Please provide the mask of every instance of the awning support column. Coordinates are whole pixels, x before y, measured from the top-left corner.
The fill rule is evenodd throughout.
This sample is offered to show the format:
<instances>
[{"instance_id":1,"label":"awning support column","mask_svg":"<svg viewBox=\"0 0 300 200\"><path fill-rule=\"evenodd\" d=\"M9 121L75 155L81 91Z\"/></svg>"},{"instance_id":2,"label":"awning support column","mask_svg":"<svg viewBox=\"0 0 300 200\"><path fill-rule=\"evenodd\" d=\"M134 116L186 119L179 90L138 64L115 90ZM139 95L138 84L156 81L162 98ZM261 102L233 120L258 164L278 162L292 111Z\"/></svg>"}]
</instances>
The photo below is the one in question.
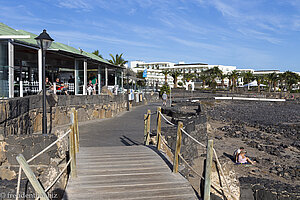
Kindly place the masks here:
<instances>
[{"instance_id":1,"label":"awning support column","mask_svg":"<svg viewBox=\"0 0 300 200\"><path fill-rule=\"evenodd\" d=\"M8 77L9 83L9 98L13 98L14 96L14 44L13 46L12 41L11 41L9 42L8 43L8 57L9 73L9 79Z\"/></svg>"},{"instance_id":2,"label":"awning support column","mask_svg":"<svg viewBox=\"0 0 300 200\"><path fill-rule=\"evenodd\" d=\"M23 79L22 74L22 68L23 68L22 64L22 60L20 60L20 72L19 81L20 85L19 83L20 87L20 97L23 97L23 82L22 77Z\"/></svg>"},{"instance_id":3,"label":"awning support column","mask_svg":"<svg viewBox=\"0 0 300 200\"><path fill-rule=\"evenodd\" d=\"M87 60L84 60L84 78L83 91L83 95L87 95L86 86L87 88Z\"/></svg>"},{"instance_id":4,"label":"awning support column","mask_svg":"<svg viewBox=\"0 0 300 200\"><path fill-rule=\"evenodd\" d=\"M105 86L108 86L108 69L106 65L105 70Z\"/></svg>"},{"instance_id":5,"label":"awning support column","mask_svg":"<svg viewBox=\"0 0 300 200\"><path fill-rule=\"evenodd\" d=\"M39 87L39 91L42 91L42 51L40 48L38 51L38 75Z\"/></svg>"},{"instance_id":6,"label":"awning support column","mask_svg":"<svg viewBox=\"0 0 300 200\"><path fill-rule=\"evenodd\" d=\"M77 65L79 65L78 60L75 59L74 63L75 67L74 65L75 69L74 77L75 81L75 89L74 87L75 91L75 95L78 95L79 88L78 81L78 74L79 76L78 71L79 66Z\"/></svg>"},{"instance_id":7,"label":"awning support column","mask_svg":"<svg viewBox=\"0 0 300 200\"><path fill-rule=\"evenodd\" d=\"M98 66L98 93L100 96L101 92L101 68L102 67Z\"/></svg>"},{"instance_id":8,"label":"awning support column","mask_svg":"<svg viewBox=\"0 0 300 200\"><path fill-rule=\"evenodd\" d=\"M123 92L123 79L124 73L122 69L121 74L121 86Z\"/></svg>"},{"instance_id":9,"label":"awning support column","mask_svg":"<svg viewBox=\"0 0 300 200\"><path fill-rule=\"evenodd\" d=\"M115 70L115 84L113 85L117 85L117 70Z\"/></svg>"}]
</instances>

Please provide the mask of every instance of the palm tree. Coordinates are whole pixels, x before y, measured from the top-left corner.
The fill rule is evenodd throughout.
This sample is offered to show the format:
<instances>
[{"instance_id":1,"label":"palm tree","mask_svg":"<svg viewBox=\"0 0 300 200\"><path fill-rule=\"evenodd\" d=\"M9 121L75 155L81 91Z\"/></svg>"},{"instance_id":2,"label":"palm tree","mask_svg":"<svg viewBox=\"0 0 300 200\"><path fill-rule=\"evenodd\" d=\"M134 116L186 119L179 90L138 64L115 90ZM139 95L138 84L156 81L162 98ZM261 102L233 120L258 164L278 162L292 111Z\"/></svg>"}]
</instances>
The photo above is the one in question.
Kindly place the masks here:
<instances>
[{"instance_id":1,"label":"palm tree","mask_svg":"<svg viewBox=\"0 0 300 200\"><path fill-rule=\"evenodd\" d=\"M256 81L257 81L258 88L256 89L258 89L257 92L260 93L260 88L261 82L263 82L265 77L263 76L265 75L257 75L255 76L254 76Z\"/></svg>"},{"instance_id":2,"label":"palm tree","mask_svg":"<svg viewBox=\"0 0 300 200\"><path fill-rule=\"evenodd\" d=\"M275 92L276 82L278 78L278 75L274 72L272 73L268 74L267 73L266 78L268 82L269 88L269 92L271 92L271 88L274 87L274 90Z\"/></svg>"},{"instance_id":3,"label":"palm tree","mask_svg":"<svg viewBox=\"0 0 300 200\"><path fill-rule=\"evenodd\" d=\"M221 77L223 72L216 66L214 67L207 70L206 69L206 74L207 72L210 76L211 80L211 85L214 89L216 86L216 79L217 77Z\"/></svg>"},{"instance_id":4,"label":"palm tree","mask_svg":"<svg viewBox=\"0 0 300 200\"><path fill-rule=\"evenodd\" d=\"M283 73L284 80L286 85L287 85L289 92L292 88L292 85L295 84L297 84L300 79L299 75L295 73L290 71L287 71Z\"/></svg>"},{"instance_id":5,"label":"palm tree","mask_svg":"<svg viewBox=\"0 0 300 200\"><path fill-rule=\"evenodd\" d=\"M122 57L123 53L119 55L117 53L115 57L111 54L108 55L110 55L112 59L111 59L107 61L114 65L120 66L124 66L128 61L125 61Z\"/></svg>"},{"instance_id":6,"label":"palm tree","mask_svg":"<svg viewBox=\"0 0 300 200\"><path fill-rule=\"evenodd\" d=\"M172 72L171 70L169 74L173 77L174 87L175 88L177 88L177 80L179 75L180 77L181 73L179 70L172 70Z\"/></svg>"},{"instance_id":7,"label":"palm tree","mask_svg":"<svg viewBox=\"0 0 300 200\"><path fill-rule=\"evenodd\" d=\"M253 73L250 71L246 72L242 72L241 74L241 77L243 77L243 80L244 84L247 84L251 82L252 80L253 82Z\"/></svg>"},{"instance_id":8,"label":"palm tree","mask_svg":"<svg viewBox=\"0 0 300 200\"><path fill-rule=\"evenodd\" d=\"M226 74L226 76L228 79L229 80L228 85L229 90L230 90L232 82L232 78L231 73L227 73L229 74Z\"/></svg>"},{"instance_id":9,"label":"palm tree","mask_svg":"<svg viewBox=\"0 0 300 200\"><path fill-rule=\"evenodd\" d=\"M233 70L228 76L230 81L231 79L232 81L232 91L234 92L235 91L236 83L236 82L239 77L239 73L235 70Z\"/></svg>"},{"instance_id":10,"label":"palm tree","mask_svg":"<svg viewBox=\"0 0 300 200\"><path fill-rule=\"evenodd\" d=\"M221 87L224 88L224 79L228 76L225 74L221 74L220 78L221 80Z\"/></svg>"},{"instance_id":11,"label":"palm tree","mask_svg":"<svg viewBox=\"0 0 300 200\"><path fill-rule=\"evenodd\" d=\"M202 88L205 88L206 83L209 78L209 76L207 72L206 71L208 70L204 71L203 70L198 74L198 78L202 81Z\"/></svg>"},{"instance_id":12,"label":"palm tree","mask_svg":"<svg viewBox=\"0 0 300 200\"><path fill-rule=\"evenodd\" d=\"M167 84L167 77L170 72L168 71L170 70L165 69L164 71L163 69L161 73L164 75L165 80L165 84Z\"/></svg>"},{"instance_id":13,"label":"palm tree","mask_svg":"<svg viewBox=\"0 0 300 200\"><path fill-rule=\"evenodd\" d=\"M91 53L103 59L103 57L99 52L99 50L95 50L95 51Z\"/></svg>"},{"instance_id":14,"label":"palm tree","mask_svg":"<svg viewBox=\"0 0 300 200\"><path fill-rule=\"evenodd\" d=\"M184 80L188 82L191 80L193 80L194 77L195 79L195 74L193 73L189 73L184 75Z\"/></svg>"}]
</instances>

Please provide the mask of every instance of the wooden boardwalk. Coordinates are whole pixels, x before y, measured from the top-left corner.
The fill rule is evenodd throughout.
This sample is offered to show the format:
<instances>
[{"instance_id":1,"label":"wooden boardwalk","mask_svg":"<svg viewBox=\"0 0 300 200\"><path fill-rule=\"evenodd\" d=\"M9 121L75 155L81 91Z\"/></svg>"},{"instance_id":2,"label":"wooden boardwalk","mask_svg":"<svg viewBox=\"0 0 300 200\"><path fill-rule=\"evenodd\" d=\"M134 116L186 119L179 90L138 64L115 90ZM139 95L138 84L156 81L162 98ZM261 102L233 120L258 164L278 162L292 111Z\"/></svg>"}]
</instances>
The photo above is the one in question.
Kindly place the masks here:
<instances>
[{"instance_id":1,"label":"wooden boardwalk","mask_svg":"<svg viewBox=\"0 0 300 200\"><path fill-rule=\"evenodd\" d=\"M77 199L96 199L100 200L113 199L138 199L173 200L198 199L195 194L189 182L178 173L174 174L162 158L153 150L145 146L126 146L104 147L81 147L80 152L77 156L77 169L78 177L70 179L66 189L64 199L76 200Z\"/></svg>"}]
</instances>

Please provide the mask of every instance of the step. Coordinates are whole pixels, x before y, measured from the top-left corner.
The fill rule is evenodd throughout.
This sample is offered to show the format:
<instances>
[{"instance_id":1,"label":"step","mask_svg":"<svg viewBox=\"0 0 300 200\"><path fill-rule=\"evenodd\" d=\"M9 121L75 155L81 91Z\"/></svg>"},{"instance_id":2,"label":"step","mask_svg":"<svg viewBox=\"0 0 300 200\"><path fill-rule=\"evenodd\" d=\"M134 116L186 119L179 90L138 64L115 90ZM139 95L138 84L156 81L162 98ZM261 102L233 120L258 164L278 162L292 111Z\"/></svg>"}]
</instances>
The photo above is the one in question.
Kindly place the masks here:
<instances>
[{"instance_id":1,"label":"step","mask_svg":"<svg viewBox=\"0 0 300 200\"><path fill-rule=\"evenodd\" d=\"M145 184L125 185L106 186L100 187L89 187L83 188L80 186L73 187L68 190L69 192L73 193L80 192L78 193L84 192L88 192L86 193L98 191L104 194L105 193L115 193L133 191L145 191L145 192L149 191L165 189L179 188L183 188L190 187L190 185L188 182L179 184L173 184L175 183L171 181L169 182L155 183Z\"/></svg>"},{"instance_id":2,"label":"step","mask_svg":"<svg viewBox=\"0 0 300 200\"><path fill-rule=\"evenodd\" d=\"M176 188L158 189L143 191L144 190L138 191L133 191L109 193L102 193L97 189L93 192L78 193L74 194L74 193L67 194L70 200L71 199L77 198L88 199L99 199L103 200L108 199L133 199L150 198L157 199L158 197L162 198L178 196L177 197L193 194L193 192L191 188L187 187L183 187L181 188Z\"/></svg>"}]
</instances>

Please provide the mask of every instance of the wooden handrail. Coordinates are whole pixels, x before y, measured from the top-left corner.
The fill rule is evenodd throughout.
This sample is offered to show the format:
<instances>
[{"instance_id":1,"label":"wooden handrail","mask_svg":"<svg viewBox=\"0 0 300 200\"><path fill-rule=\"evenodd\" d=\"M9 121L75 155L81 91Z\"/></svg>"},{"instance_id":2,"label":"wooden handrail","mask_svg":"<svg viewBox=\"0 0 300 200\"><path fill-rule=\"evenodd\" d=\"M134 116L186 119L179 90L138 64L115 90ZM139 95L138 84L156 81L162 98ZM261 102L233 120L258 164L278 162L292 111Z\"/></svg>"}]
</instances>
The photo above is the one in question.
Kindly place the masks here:
<instances>
[{"instance_id":1,"label":"wooden handrail","mask_svg":"<svg viewBox=\"0 0 300 200\"><path fill-rule=\"evenodd\" d=\"M181 130L183 126L183 123L182 122L178 122L177 133L176 147L174 157L173 168L173 172L176 173L178 172L179 157L181 146L182 135Z\"/></svg>"},{"instance_id":2,"label":"wooden handrail","mask_svg":"<svg viewBox=\"0 0 300 200\"><path fill-rule=\"evenodd\" d=\"M173 162L173 172L176 173L178 172L178 161L180 156L182 160L183 158L180 153L181 141L182 136L182 132L187 136L190 138L199 145L205 148L206 148L207 153L207 157L209 153L209 159L212 163L213 152L215 156L217 161L218 167L220 168L221 174L225 182L226 187L228 191L228 192L224 190L224 189L221 185L220 187L223 191L225 193L229 196L231 196L234 200L239 199L233 194L232 194L231 190L228 184L221 165L218 159L218 157L215 150L212 146L212 143L208 145L205 145L200 142L193 137L184 130L183 125L181 122L178 123L177 128L177 136L175 153L173 157L171 157L168 155L172 155L172 153L170 153L170 148L167 144L167 143L162 136L161 131L161 118L162 118L169 124L173 126L175 126L176 125L172 123L161 113L161 109L159 106L157 109L157 141L156 139L157 145L156 144L157 150L160 150L163 144L166 148L166 152L168 156L170 158ZM147 126L145 121L145 130L150 128L151 127ZM212 168L208 166L210 165L211 167L211 163L207 163L207 168ZM208 183L204 183L207 185L211 185L210 179ZM145 114L145 120L146 118L149 114ZM209 173L206 177L210 177ZM210 189L210 186L205 187ZM213 187L216 188L216 186ZM210 170L205 170L208 171ZM148 112L149 113L149 109Z\"/></svg>"},{"instance_id":3,"label":"wooden handrail","mask_svg":"<svg viewBox=\"0 0 300 200\"><path fill-rule=\"evenodd\" d=\"M19 154L16 158L18 162L22 168L25 174L28 178L31 184L37 193L38 198L40 198L42 200L49 200L49 198L41 185L37 179L33 172L30 168L30 167L22 154Z\"/></svg>"},{"instance_id":4,"label":"wooden handrail","mask_svg":"<svg viewBox=\"0 0 300 200\"><path fill-rule=\"evenodd\" d=\"M206 163L205 170L205 176L204 193L204 200L210 200L210 196L211 180L212 167L213 149L213 140L208 140L207 145Z\"/></svg>"},{"instance_id":5,"label":"wooden handrail","mask_svg":"<svg viewBox=\"0 0 300 200\"><path fill-rule=\"evenodd\" d=\"M160 150L161 142L161 117L160 113L161 111L161 107L158 107L157 110L157 133L156 137L157 145L157 149Z\"/></svg>"},{"instance_id":6,"label":"wooden handrail","mask_svg":"<svg viewBox=\"0 0 300 200\"><path fill-rule=\"evenodd\" d=\"M71 118L70 116L71 122L71 124L70 129L55 141L48 146L40 152L28 160L26 161L23 155L19 154L16 158L18 162L20 165L18 179L16 196L16 200L18 200L19 195L21 178L22 170L23 170L25 174L28 178L30 182L33 186L36 192L37 192L38 198L45 200L48 200L49 198L46 193L55 183L66 169L68 165L70 165L71 171L71 177L77 177L76 162L76 154L79 150L79 142L78 119L78 114L76 110L72 108ZM69 134L69 148L70 160L69 160L64 168L50 185L44 190L42 186L35 176L30 167L28 163L30 162L45 152L62 139Z\"/></svg>"},{"instance_id":7,"label":"wooden handrail","mask_svg":"<svg viewBox=\"0 0 300 200\"><path fill-rule=\"evenodd\" d=\"M146 146L147 136L147 116L149 115L145 114L144 115L144 143Z\"/></svg>"}]
</instances>

